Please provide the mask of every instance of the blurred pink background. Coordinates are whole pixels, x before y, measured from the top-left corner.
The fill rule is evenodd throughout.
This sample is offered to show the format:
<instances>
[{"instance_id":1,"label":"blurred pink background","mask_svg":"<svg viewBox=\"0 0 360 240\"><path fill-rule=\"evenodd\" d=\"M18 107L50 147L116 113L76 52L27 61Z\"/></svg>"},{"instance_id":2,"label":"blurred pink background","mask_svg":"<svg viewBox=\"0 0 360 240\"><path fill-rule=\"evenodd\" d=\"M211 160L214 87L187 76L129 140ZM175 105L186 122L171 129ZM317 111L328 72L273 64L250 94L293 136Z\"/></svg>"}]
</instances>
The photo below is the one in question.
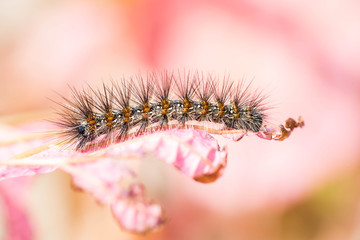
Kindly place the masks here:
<instances>
[{"instance_id":1,"label":"blurred pink background","mask_svg":"<svg viewBox=\"0 0 360 240\"><path fill-rule=\"evenodd\" d=\"M287 1L184 0L64 1L17 0L0 2L0 116L47 110L53 105L46 99L54 97L54 90L68 96L68 84L82 88L88 84L94 86L110 79L153 70L168 70L187 69L213 73L217 75L230 74L233 79L254 79L253 85L265 90L273 107L271 122L279 125L288 117L303 116L306 127L296 131L286 142L269 142L251 136L237 143L219 138L220 144L228 146L229 155L228 166L223 177L213 184L203 185L188 179L172 168L156 161L144 164L143 178L148 190L167 210L168 224L157 232L141 237L124 232L116 225L107 208L98 206L90 197L71 190L69 178L61 173L40 176L34 181L28 205L36 239L257 239L314 239L319 240L360 239L360 104L360 1Z\"/></svg>"}]
</instances>

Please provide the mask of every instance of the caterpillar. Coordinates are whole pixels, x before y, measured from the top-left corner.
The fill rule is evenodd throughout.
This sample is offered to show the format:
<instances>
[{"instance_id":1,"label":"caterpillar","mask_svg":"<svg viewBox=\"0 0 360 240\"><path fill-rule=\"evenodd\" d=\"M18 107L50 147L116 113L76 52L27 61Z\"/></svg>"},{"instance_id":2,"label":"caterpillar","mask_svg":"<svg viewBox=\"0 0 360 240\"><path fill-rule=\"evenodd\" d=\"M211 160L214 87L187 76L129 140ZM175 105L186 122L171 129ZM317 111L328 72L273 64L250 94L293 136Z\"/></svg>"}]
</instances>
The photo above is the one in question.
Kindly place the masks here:
<instances>
[{"instance_id":1,"label":"caterpillar","mask_svg":"<svg viewBox=\"0 0 360 240\"><path fill-rule=\"evenodd\" d=\"M266 120L268 108L265 103L266 98L260 91L250 92L249 88L250 84L246 85L243 81L236 83L226 76L222 80L210 74L205 76L204 74L187 72L175 74L167 71L159 74L151 73L144 77L140 75L126 79L122 78L118 81L112 81L109 85L104 84L100 90L95 90L91 87L80 91L70 86L72 98L61 97L63 102L56 102L61 106L57 113L59 118L53 122L62 128L59 133L65 140L75 145L76 150L81 150L98 139L105 140L106 144L125 140L130 132L139 135L156 128L162 130L174 125L183 126L192 126L193 124L208 123L216 124L222 129L258 132Z\"/></svg>"}]
</instances>

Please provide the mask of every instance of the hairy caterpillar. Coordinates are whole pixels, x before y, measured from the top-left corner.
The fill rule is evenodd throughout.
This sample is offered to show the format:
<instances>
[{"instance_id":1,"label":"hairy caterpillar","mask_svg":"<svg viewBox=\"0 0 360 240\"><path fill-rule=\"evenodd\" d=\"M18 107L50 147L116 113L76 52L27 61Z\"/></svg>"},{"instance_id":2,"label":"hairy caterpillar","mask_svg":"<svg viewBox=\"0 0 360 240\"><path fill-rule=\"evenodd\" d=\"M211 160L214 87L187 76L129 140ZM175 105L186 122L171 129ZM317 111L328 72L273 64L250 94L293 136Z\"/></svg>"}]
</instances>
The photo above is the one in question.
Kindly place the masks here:
<instances>
[{"instance_id":1,"label":"hairy caterpillar","mask_svg":"<svg viewBox=\"0 0 360 240\"><path fill-rule=\"evenodd\" d=\"M191 73L175 74L167 72L160 74L148 74L145 78L139 75L134 78L122 79L109 85L104 84L101 90L90 89L81 91L71 88L73 99L62 97L65 103L58 103L62 107L57 114L61 117L55 121L62 129L60 133L67 141L76 145L76 149L80 150L97 139L105 140L106 144L116 141L124 141L130 132L138 135L154 129L164 129L174 125L183 126L191 126L201 123L212 123L218 125L220 129L259 132L267 117L266 110L265 97L258 91L251 93L248 86L241 82L236 84L225 77L222 82L210 75L205 76L198 73Z\"/></svg>"}]
</instances>

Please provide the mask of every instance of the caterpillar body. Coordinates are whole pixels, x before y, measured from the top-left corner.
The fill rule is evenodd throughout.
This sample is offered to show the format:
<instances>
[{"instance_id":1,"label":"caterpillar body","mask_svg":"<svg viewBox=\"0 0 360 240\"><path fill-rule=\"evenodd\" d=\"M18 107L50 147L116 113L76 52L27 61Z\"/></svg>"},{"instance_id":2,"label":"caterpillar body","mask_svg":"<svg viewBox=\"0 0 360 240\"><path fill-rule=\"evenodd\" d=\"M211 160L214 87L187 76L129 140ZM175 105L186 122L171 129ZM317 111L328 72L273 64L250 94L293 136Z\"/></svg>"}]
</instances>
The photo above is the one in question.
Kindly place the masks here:
<instances>
[{"instance_id":1,"label":"caterpillar body","mask_svg":"<svg viewBox=\"0 0 360 240\"><path fill-rule=\"evenodd\" d=\"M220 125L222 129L258 132L267 118L266 112L268 108L264 102L265 98L259 91L249 92L249 86L241 82L236 84L225 77L222 81L210 75L205 77L197 73L176 74L165 72L161 74L150 74L145 77L139 76L127 79L123 78L119 81L113 82L109 85L104 84L101 90L90 89L81 91L71 88L72 94L72 99L62 97L63 103L58 103L62 108L58 111L59 119L54 122L62 128L60 134L75 145L77 150L81 150L88 144L99 138L105 139L109 143L124 140L130 131L135 131L136 135L146 132L150 126L156 125L160 129L168 127L170 122L174 122L180 126L186 126L194 123L213 123Z\"/></svg>"}]
</instances>

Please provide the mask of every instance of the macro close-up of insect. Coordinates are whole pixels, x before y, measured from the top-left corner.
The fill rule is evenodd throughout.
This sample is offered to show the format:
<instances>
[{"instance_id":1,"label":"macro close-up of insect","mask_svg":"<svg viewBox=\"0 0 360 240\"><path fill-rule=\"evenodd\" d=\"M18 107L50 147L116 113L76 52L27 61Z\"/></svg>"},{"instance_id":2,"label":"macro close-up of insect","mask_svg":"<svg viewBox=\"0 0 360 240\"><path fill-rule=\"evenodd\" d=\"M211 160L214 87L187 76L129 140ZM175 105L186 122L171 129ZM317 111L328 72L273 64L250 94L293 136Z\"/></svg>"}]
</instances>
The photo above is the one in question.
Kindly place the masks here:
<instances>
[{"instance_id":1,"label":"macro close-up of insect","mask_svg":"<svg viewBox=\"0 0 360 240\"><path fill-rule=\"evenodd\" d=\"M199 1L195 0L67 1L13 0L0 3L0 240L90 240L94 239L161 240L205 239L226 240L360 240L360 156L359 152L360 134L360 73L358 65L360 61L360 7L358 3L341 1L323 2L237 1L225 0Z\"/></svg>"},{"instance_id":2,"label":"macro close-up of insect","mask_svg":"<svg viewBox=\"0 0 360 240\"><path fill-rule=\"evenodd\" d=\"M89 87L80 91L70 86L71 98L58 95L59 101L54 100L56 115L48 122L57 129L40 135L28 136L28 150L12 156L12 149L19 147L15 140L5 144L7 148L4 152L5 156L10 158L3 162L2 178L32 175L41 172L51 172L58 168L72 175L76 188L89 192L103 204L110 205L113 213L123 228L131 232L146 233L166 223L166 218L159 204L145 199L145 189L138 179L139 168L130 167L136 159L140 160L150 153L154 154L160 159L171 164L186 175L201 183L210 183L222 176L227 164L227 150L219 146L217 142L211 135L220 135L238 142L245 136L256 135L262 139L282 141L289 137L291 132L296 128L305 126L301 116L296 120L289 118L284 125L275 125L268 122L268 112L270 108L266 102L266 97L259 91L252 91L251 86L243 81L234 82L228 77L219 78L208 74L186 71L176 73L164 71L160 73L153 73L143 76L139 74L134 77L122 78L118 81L112 80L107 86L104 82L99 90ZM103 173L110 174L104 179Z\"/></svg>"},{"instance_id":3,"label":"macro close-up of insect","mask_svg":"<svg viewBox=\"0 0 360 240\"><path fill-rule=\"evenodd\" d=\"M118 82L113 82L108 86L104 84L101 90L90 89L81 91L72 88L72 99L63 98L63 102L59 102L61 109L58 113L58 120L53 121L63 129L58 133L64 137L64 141L74 144L77 150L85 149L90 143L100 139L103 145L107 145L113 142L124 140L130 135L137 136L149 132L153 133L157 131L172 128L192 128L218 132L235 130L257 133L266 131L267 108L264 97L260 92L250 92L249 86L242 82L235 84L225 77L223 82L210 75L204 76L204 74L186 72L175 75L166 71L160 74L148 74L145 78L140 75L127 80L123 78ZM299 122L301 127L304 122Z\"/></svg>"}]
</instances>

